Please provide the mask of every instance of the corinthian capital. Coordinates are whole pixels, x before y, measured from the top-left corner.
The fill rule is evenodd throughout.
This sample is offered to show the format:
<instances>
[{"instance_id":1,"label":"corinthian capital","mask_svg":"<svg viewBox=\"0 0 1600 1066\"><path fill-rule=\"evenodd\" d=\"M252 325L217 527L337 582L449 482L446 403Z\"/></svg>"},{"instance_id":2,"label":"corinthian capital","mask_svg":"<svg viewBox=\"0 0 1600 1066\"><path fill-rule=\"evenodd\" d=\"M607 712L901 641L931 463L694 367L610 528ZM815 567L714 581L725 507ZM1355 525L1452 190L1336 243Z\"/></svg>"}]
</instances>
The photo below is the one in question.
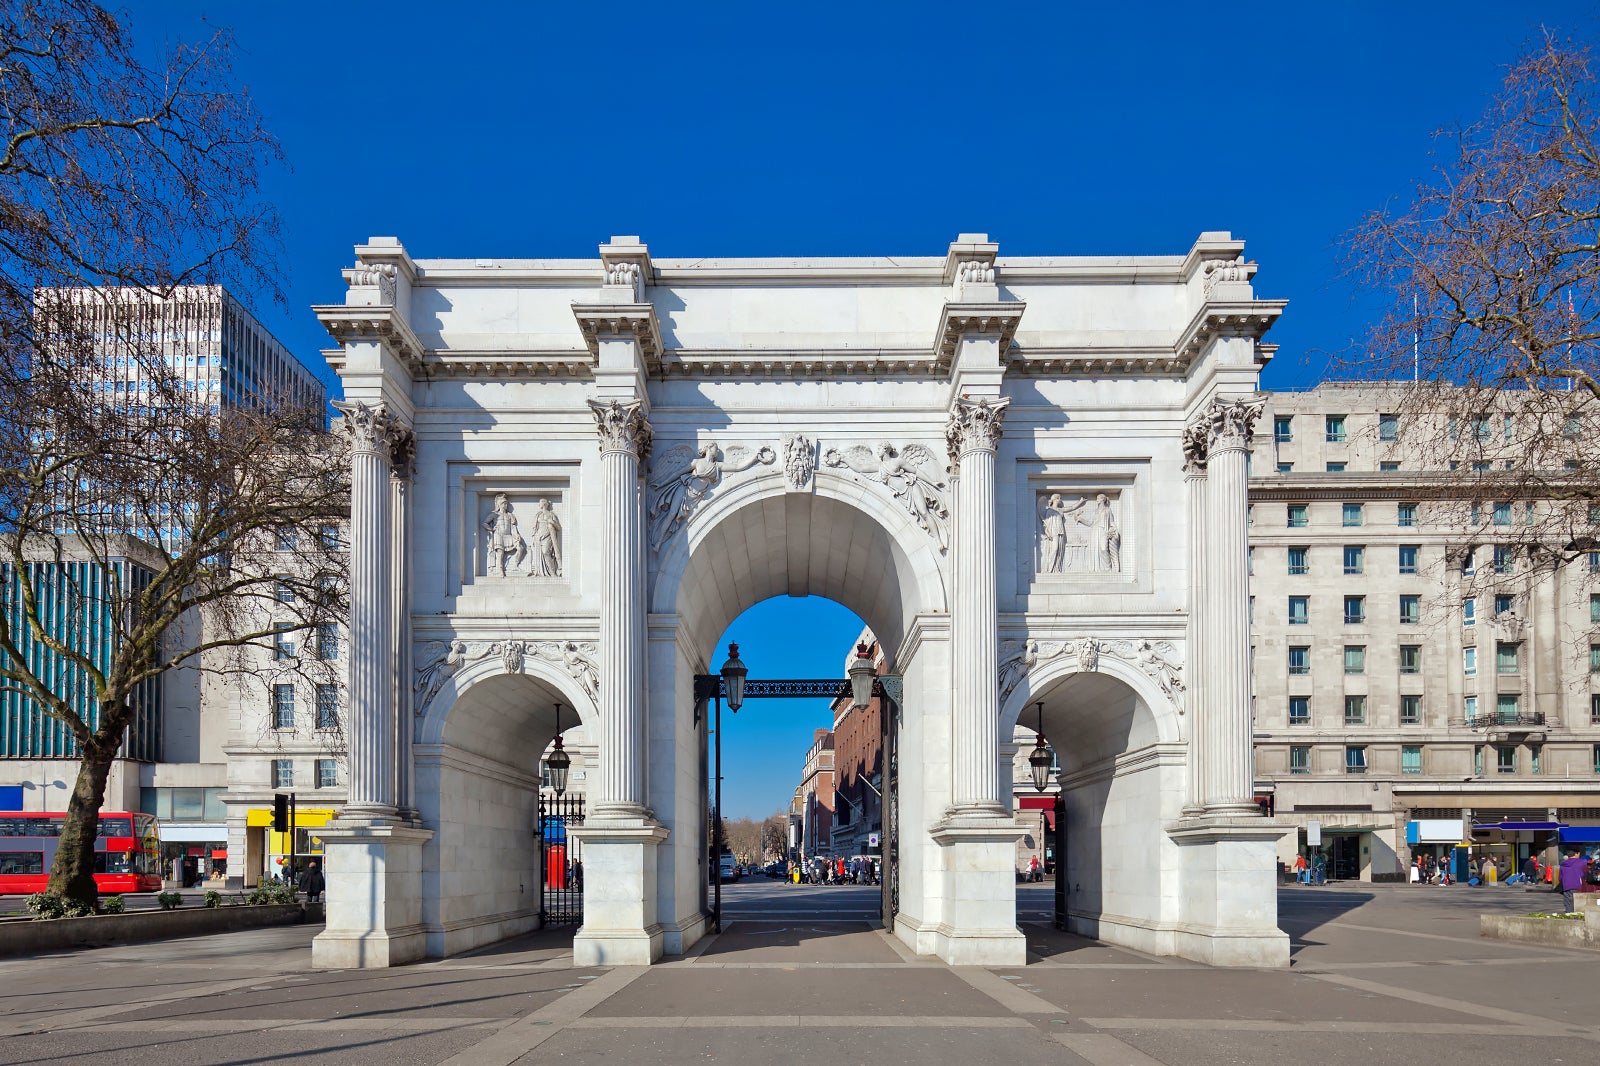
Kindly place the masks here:
<instances>
[{"instance_id":1,"label":"corinthian capital","mask_svg":"<svg viewBox=\"0 0 1600 1066\"><path fill-rule=\"evenodd\" d=\"M993 450L1002 435L1003 417L1010 402L1009 398L971 400L965 397L958 397L947 423L947 446L952 464L959 464L960 455L975 449Z\"/></svg>"},{"instance_id":2,"label":"corinthian capital","mask_svg":"<svg viewBox=\"0 0 1600 1066\"><path fill-rule=\"evenodd\" d=\"M387 443L392 472L397 478L410 479L415 473L416 441L414 430L397 422L391 422Z\"/></svg>"},{"instance_id":3,"label":"corinthian capital","mask_svg":"<svg viewBox=\"0 0 1600 1066\"><path fill-rule=\"evenodd\" d=\"M378 453L388 457L391 436L397 425L383 404L369 406L359 401L334 401L333 406L344 416L338 429L349 441L353 451Z\"/></svg>"},{"instance_id":4,"label":"corinthian capital","mask_svg":"<svg viewBox=\"0 0 1600 1066\"><path fill-rule=\"evenodd\" d=\"M1186 475L1201 474L1205 472L1209 453L1211 429L1209 418L1202 417L1184 427L1181 444L1184 457L1183 470Z\"/></svg>"},{"instance_id":5,"label":"corinthian capital","mask_svg":"<svg viewBox=\"0 0 1600 1066\"><path fill-rule=\"evenodd\" d=\"M648 455L653 431L641 411L641 405L639 401L628 402L588 400L589 405L596 418L601 452L617 450L630 452L641 462Z\"/></svg>"},{"instance_id":6,"label":"corinthian capital","mask_svg":"<svg viewBox=\"0 0 1600 1066\"><path fill-rule=\"evenodd\" d=\"M1213 452L1225 449L1248 449L1254 426L1264 407L1266 400L1259 398L1244 398L1233 400L1215 398L1210 413L1210 437L1209 450Z\"/></svg>"}]
</instances>

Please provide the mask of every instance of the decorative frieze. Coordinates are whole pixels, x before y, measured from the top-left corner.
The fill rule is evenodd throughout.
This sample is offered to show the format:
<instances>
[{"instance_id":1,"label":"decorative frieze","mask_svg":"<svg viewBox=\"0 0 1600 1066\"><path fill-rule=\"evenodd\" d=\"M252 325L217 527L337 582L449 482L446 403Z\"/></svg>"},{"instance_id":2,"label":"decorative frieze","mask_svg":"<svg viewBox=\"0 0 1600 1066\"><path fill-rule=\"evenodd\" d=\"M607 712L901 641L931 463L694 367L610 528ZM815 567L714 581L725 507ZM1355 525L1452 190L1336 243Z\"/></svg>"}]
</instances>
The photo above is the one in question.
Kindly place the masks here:
<instances>
[{"instance_id":1,"label":"decorative frieze","mask_svg":"<svg viewBox=\"0 0 1600 1066\"><path fill-rule=\"evenodd\" d=\"M886 486L922 529L935 539L941 553L948 550L948 522L949 514L945 481L937 479L939 464L933 452L921 443L910 443L897 447L888 443L880 443L874 450L864 445L855 445L842 450L829 448L823 455L823 465L832 468L845 468Z\"/></svg>"},{"instance_id":2,"label":"decorative frieze","mask_svg":"<svg viewBox=\"0 0 1600 1066\"><path fill-rule=\"evenodd\" d=\"M596 418L601 452L622 451L630 453L636 460L642 461L648 454L652 438L652 430L642 411L642 404L638 401L626 402L588 400L588 404Z\"/></svg>"},{"instance_id":3,"label":"decorative frieze","mask_svg":"<svg viewBox=\"0 0 1600 1066\"><path fill-rule=\"evenodd\" d=\"M586 695L592 704L597 704L599 675L596 667L597 645L593 642L563 641L534 641L507 638L498 640L464 640L422 642L413 684L415 714L421 716L447 682L469 664L499 656L504 672L516 674L524 673L527 657L533 657L560 665Z\"/></svg>"},{"instance_id":4,"label":"decorative frieze","mask_svg":"<svg viewBox=\"0 0 1600 1066\"><path fill-rule=\"evenodd\" d=\"M647 517L651 528L651 548L656 551L680 528L726 476L746 470L756 465L771 465L776 462L776 452L766 445L754 449L740 445L731 446L726 453L714 442L708 442L697 451L684 444L670 450L654 464L662 471L651 483L652 496Z\"/></svg>"},{"instance_id":5,"label":"decorative frieze","mask_svg":"<svg viewBox=\"0 0 1600 1066\"><path fill-rule=\"evenodd\" d=\"M1148 676L1172 702L1178 713L1183 714L1185 689L1182 654L1170 640L1102 640L1086 637L1062 641L1010 640L1001 643L999 672L1000 703L1004 704L1033 668L1039 664L1063 657L1075 657L1078 671L1097 672L1102 657L1108 655L1129 663Z\"/></svg>"}]
</instances>

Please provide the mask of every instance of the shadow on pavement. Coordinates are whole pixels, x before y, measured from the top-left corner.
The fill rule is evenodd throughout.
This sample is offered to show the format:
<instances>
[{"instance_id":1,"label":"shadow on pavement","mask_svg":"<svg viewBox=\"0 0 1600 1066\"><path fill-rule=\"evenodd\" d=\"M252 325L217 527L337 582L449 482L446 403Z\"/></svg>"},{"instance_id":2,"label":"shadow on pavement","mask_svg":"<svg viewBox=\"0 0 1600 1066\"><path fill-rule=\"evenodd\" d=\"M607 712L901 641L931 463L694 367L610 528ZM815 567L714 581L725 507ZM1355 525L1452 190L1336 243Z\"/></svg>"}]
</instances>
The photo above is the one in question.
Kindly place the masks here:
<instances>
[{"instance_id":1,"label":"shadow on pavement","mask_svg":"<svg viewBox=\"0 0 1600 1066\"><path fill-rule=\"evenodd\" d=\"M1320 946L1323 942L1307 937L1313 930L1357 909L1374 899L1373 893L1338 889L1328 890L1328 886L1297 886L1279 888L1278 925L1291 938L1291 958L1307 946Z\"/></svg>"}]
</instances>

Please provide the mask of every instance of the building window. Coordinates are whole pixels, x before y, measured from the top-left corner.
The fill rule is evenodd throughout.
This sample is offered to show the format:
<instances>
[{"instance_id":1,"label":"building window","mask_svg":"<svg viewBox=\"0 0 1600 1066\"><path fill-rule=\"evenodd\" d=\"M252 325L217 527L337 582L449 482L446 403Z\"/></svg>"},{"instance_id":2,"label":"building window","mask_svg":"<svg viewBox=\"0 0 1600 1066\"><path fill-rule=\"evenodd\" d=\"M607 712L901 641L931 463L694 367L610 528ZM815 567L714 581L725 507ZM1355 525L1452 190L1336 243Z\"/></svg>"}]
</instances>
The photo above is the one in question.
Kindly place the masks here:
<instances>
[{"instance_id":1,"label":"building window","mask_svg":"<svg viewBox=\"0 0 1600 1066\"><path fill-rule=\"evenodd\" d=\"M291 626L287 623L280 623L275 626L274 641L274 658L278 660L294 659L295 655L295 648Z\"/></svg>"},{"instance_id":2,"label":"building window","mask_svg":"<svg viewBox=\"0 0 1600 1066\"><path fill-rule=\"evenodd\" d=\"M1282 474L1286 474L1293 471L1293 462L1279 462L1276 468L1278 473Z\"/></svg>"},{"instance_id":3,"label":"building window","mask_svg":"<svg viewBox=\"0 0 1600 1066\"><path fill-rule=\"evenodd\" d=\"M1362 695L1345 695L1344 700L1344 721L1346 725L1361 725L1366 723L1366 697Z\"/></svg>"},{"instance_id":4,"label":"building window","mask_svg":"<svg viewBox=\"0 0 1600 1066\"><path fill-rule=\"evenodd\" d=\"M1487 442L1490 437L1490 424L1488 415L1478 415L1471 418L1471 431L1474 439L1481 442Z\"/></svg>"},{"instance_id":5,"label":"building window","mask_svg":"<svg viewBox=\"0 0 1600 1066\"><path fill-rule=\"evenodd\" d=\"M1590 594L1590 609L1591 623L1600 625L1600 594Z\"/></svg>"},{"instance_id":6,"label":"building window","mask_svg":"<svg viewBox=\"0 0 1600 1066\"><path fill-rule=\"evenodd\" d=\"M337 684L318 684L316 688L316 728L320 730L332 730L339 728L339 701Z\"/></svg>"},{"instance_id":7,"label":"building window","mask_svg":"<svg viewBox=\"0 0 1600 1066\"><path fill-rule=\"evenodd\" d=\"M1591 699L1590 725L1600 725L1600 694L1593 694Z\"/></svg>"},{"instance_id":8,"label":"building window","mask_svg":"<svg viewBox=\"0 0 1600 1066\"><path fill-rule=\"evenodd\" d=\"M1310 721L1309 706L1309 697L1299 696L1289 697L1288 704L1289 724L1305 724Z\"/></svg>"},{"instance_id":9,"label":"building window","mask_svg":"<svg viewBox=\"0 0 1600 1066\"><path fill-rule=\"evenodd\" d=\"M1292 416L1274 416L1274 433L1275 441L1279 443L1288 443L1292 441Z\"/></svg>"},{"instance_id":10,"label":"building window","mask_svg":"<svg viewBox=\"0 0 1600 1066\"><path fill-rule=\"evenodd\" d=\"M1497 717L1500 722L1507 723L1513 723L1518 720L1520 711L1520 696L1515 694L1508 694L1502 693L1497 696Z\"/></svg>"},{"instance_id":11,"label":"building window","mask_svg":"<svg viewBox=\"0 0 1600 1066\"><path fill-rule=\"evenodd\" d=\"M1302 528L1308 526L1308 509L1306 504L1289 504L1287 508L1287 526L1291 528Z\"/></svg>"},{"instance_id":12,"label":"building window","mask_svg":"<svg viewBox=\"0 0 1600 1066\"><path fill-rule=\"evenodd\" d=\"M1421 716L1420 709L1421 697L1414 694L1400 696L1400 718L1401 724L1415 725L1421 723Z\"/></svg>"},{"instance_id":13,"label":"building window","mask_svg":"<svg viewBox=\"0 0 1600 1066\"><path fill-rule=\"evenodd\" d=\"M1343 571L1345 575L1361 575L1364 571L1364 547L1357 545L1345 545L1343 551Z\"/></svg>"},{"instance_id":14,"label":"building window","mask_svg":"<svg viewBox=\"0 0 1600 1066\"><path fill-rule=\"evenodd\" d=\"M1463 704L1463 712L1465 720L1470 724L1476 720L1477 714L1477 697L1474 695L1464 697Z\"/></svg>"},{"instance_id":15,"label":"building window","mask_svg":"<svg viewBox=\"0 0 1600 1066\"><path fill-rule=\"evenodd\" d=\"M1542 772L1542 746L1538 745L1529 745L1530 765L1530 773L1534 775L1540 775Z\"/></svg>"},{"instance_id":16,"label":"building window","mask_svg":"<svg viewBox=\"0 0 1600 1066\"><path fill-rule=\"evenodd\" d=\"M1508 500L1494 503L1492 513L1492 521L1495 526L1509 526L1511 522L1511 504Z\"/></svg>"},{"instance_id":17,"label":"building window","mask_svg":"<svg viewBox=\"0 0 1600 1066\"><path fill-rule=\"evenodd\" d=\"M1594 772L1600 775L1600 744L1594 744L1592 747L1592 760Z\"/></svg>"},{"instance_id":18,"label":"building window","mask_svg":"<svg viewBox=\"0 0 1600 1066\"><path fill-rule=\"evenodd\" d=\"M1474 749L1474 776L1483 777L1485 771L1484 760L1484 748L1480 745Z\"/></svg>"},{"instance_id":19,"label":"building window","mask_svg":"<svg viewBox=\"0 0 1600 1066\"><path fill-rule=\"evenodd\" d=\"M1509 573L1512 568L1514 556L1514 551L1510 546L1502 545L1496 545L1494 549L1494 571L1499 574Z\"/></svg>"},{"instance_id":20,"label":"building window","mask_svg":"<svg viewBox=\"0 0 1600 1066\"><path fill-rule=\"evenodd\" d=\"M1293 675L1302 675L1309 674L1309 646L1289 646L1288 651L1288 674Z\"/></svg>"},{"instance_id":21,"label":"building window","mask_svg":"<svg viewBox=\"0 0 1600 1066\"><path fill-rule=\"evenodd\" d=\"M1420 673L1421 645L1401 645L1399 649L1399 672L1403 674L1415 674Z\"/></svg>"},{"instance_id":22,"label":"building window","mask_svg":"<svg viewBox=\"0 0 1600 1066\"><path fill-rule=\"evenodd\" d=\"M1345 765L1347 774L1365 774L1367 767L1365 746L1350 745L1345 747Z\"/></svg>"},{"instance_id":23,"label":"building window","mask_svg":"<svg viewBox=\"0 0 1600 1066\"><path fill-rule=\"evenodd\" d=\"M1519 644L1515 642L1496 642L1496 674L1515 674L1519 672Z\"/></svg>"},{"instance_id":24,"label":"building window","mask_svg":"<svg viewBox=\"0 0 1600 1066\"><path fill-rule=\"evenodd\" d=\"M292 759L273 759L271 762L273 789L279 789L293 788L294 784L293 763Z\"/></svg>"},{"instance_id":25,"label":"building window","mask_svg":"<svg viewBox=\"0 0 1600 1066\"><path fill-rule=\"evenodd\" d=\"M328 551L336 551L341 549L341 543L339 529L335 526L323 526L319 533L319 541L322 548Z\"/></svg>"},{"instance_id":26,"label":"building window","mask_svg":"<svg viewBox=\"0 0 1600 1066\"><path fill-rule=\"evenodd\" d=\"M1326 463L1326 472L1335 472L1339 473L1346 472L1347 463L1342 461L1336 462L1330 461Z\"/></svg>"},{"instance_id":27,"label":"building window","mask_svg":"<svg viewBox=\"0 0 1600 1066\"><path fill-rule=\"evenodd\" d=\"M1463 626L1470 627L1475 624L1475 598L1467 598L1463 600L1462 608L1463 612Z\"/></svg>"},{"instance_id":28,"label":"building window","mask_svg":"<svg viewBox=\"0 0 1600 1066\"><path fill-rule=\"evenodd\" d=\"M1403 745L1401 751L1401 770L1403 774L1422 774L1422 749L1420 745Z\"/></svg>"},{"instance_id":29,"label":"building window","mask_svg":"<svg viewBox=\"0 0 1600 1066\"><path fill-rule=\"evenodd\" d=\"M1344 601L1344 624L1362 624L1364 620L1364 596L1345 596Z\"/></svg>"},{"instance_id":30,"label":"building window","mask_svg":"<svg viewBox=\"0 0 1600 1066\"><path fill-rule=\"evenodd\" d=\"M1303 546L1290 546L1288 550L1288 573L1292 575L1303 575L1309 573L1308 558L1308 548Z\"/></svg>"},{"instance_id":31,"label":"building window","mask_svg":"<svg viewBox=\"0 0 1600 1066\"><path fill-rule=\"evenodd\" d=\"M1400 595L1399 600L1399 620L1401 624L1420 624L1420 595Z\"/></svg>"},{"instance_id":32,"label":"building window","mask_svg":"<svg viewBox=\"0 0 1600 1066\"><path fill-rule=\"evenodd\" d=\"M1516 748L1512 746L1496 746L1496 761L1497 773L1504 774L1516 774Z\"/></svg>"},{"instance_id":33,"label":"building window","mask_svg":"<svg viewBox=\"0 0 1600 1066\"><path fill-rule=\"evenodd\" d=\"M1342 507L1342 524L1346 527L1359 527L1363 524L1362 517L1362 504L1344 503Z\"/></svg>"},{"instance_id":34,"label":"building window","mask_svg":"<svg viewBox=\"0 0 1600 1066\"><path fill-rule=\"evenodd\" d=\"M318 659L327 661L337 660L339 652L339 646L338 627L336 623L323 623L318 625L317 638Z\"/></svg>"},{"instance_id":35,"label":"building window","mask_svg":"<svg viewBox=\"0 0 1600 1066\"><path fill-rule=\"evenodd\" d=\"M1413 527L1417 525L1417 503L1406 502L1397 505L1397 525L1401 527Z\"/></svg>"},{"instance_id":36,"label":"building window","mask_svg":"<svg viewBox=\"0 0 1600 1066\"><path fill-rule=\"evenodd\" d=\"M1398 570L1400 575L1417 575L1418 569L1419 545L1399 545L1398 550Z\"/></svg>"},{"instance_id":37,"label":"building window","mask_svg":"<svg viewBox=\"0 0 1600 1066\"><path fill-rule=\"evenodd\" d=\"M1254 546L1250 546L1247 550L1247 574L1253 576L1254 574Z\"/></svg>"},{"instance_id":38,"label":"building window","mask_svg":"<svg viewBox=\"0 0 1600 1066\"><path fill-rule=\"evenodd\" d=\"M1288 597L1288 621L1290 625L1308 625L1308 597L1300 596Z\"/></svg>"},{"instance_id":39,"label":"building window","mask_svg":"<svg viewBox=\"0 0 1600 1066\"><path fill-rule=\"evenodd\" d=\"M1289 751L1289 774L1305 775L1310 773L1310 747L1305 745L1292 745Z\"/></svg>"},{"instance_id":40,"label":"building window","mask_svg":"<svg viewBox=\"0 0 1600 1066\"><path fill-rule=\"evenodd\" d=\"M1401 468L1400 462L1395 461L1381 461L1379 465L1380 472L1399 472Z\"/></svg>"},{"instance_id":41,"label":"building window","mask_svg":"<svg viewBox=\"0 0 1600 1066\"><path fill-rule=\"evenodd\" d=\"M273 688L273 725L275 729L290 730L294 728L294 688L292 684L275 684Z\"/></svg>"},{"instance_id":42,"label":"building window","mask_svg":"<svg viewBox=\"0 0 1600 1066\"><path fill-rule=\"evenodd\" d=\"M1474 575L1476 571L1475 558L1475 549L1469 548L1463 552L1461 562L1461 572L1463 576L1470 576Z\"/></svg>"},{"instance_id":43,"label":"building window","mask_svg":"<svg viewBox=\"0 0 1600 1066\"><path fill-rule=\"evenodd\" d=\"M292 552L297 550L298 542L297 531L292 529L279 529L276 536L277 550L281 552Z\"/></svg>"},{"instance_id":44,"label":"building window","mask_svg":"<svg viewBox=\"0 0 1600 1066\"><path fill-rule=\"evenodd\" d=\"M1589 573L1594 574L1600 574L1600 551L1590 551L1587 556Z\"/></svg>"},{"instance_id":45,"label":"building window","mask_svg":"<svg viewBox=\"0 0 1600 1066\"><path fill-rule=\"evenodd\" d=\"M288 577L280 575L276 580L275 597L278 602L290 604L295 602L295 591L292 583Z\"/></svg>"},{"instance_id":46,"label":"building window","mask_svg":"<svg viewBox=\"0 0 1600 1066\"><path fill-rule=\"evenodd\" d=\"M1463 667L1465 676L1475 676L1477 672L1477 648L1474 646L1467 646L1463 648Z\"/></svg>"},{"instance_id":47,"label":"building window","mask_svg":"<svg viewBox=\"0 0 1600 1066\"><path fill-rule=\"evenodd\" d=\"M1398 440L1398 427L1399 415L1394 413L1379 413L1379 440L1386 442L1393 442Z\"/></svg>"},{"instance_id":48,"label":"building window","mask_svg":"<svg viewBox=\"0 0 1600 1066\"><path fill-rule=\"evenodd\" d=\"M1494 610L1495 616L1511 613L1515 612L1515 596L1502 594L1497 594L1494 598Z\"/></svg>"},{"instance_id":49,"label":"building window","mask_svg":"<svg viewBox=\"0 0 1600 1066\"><path fill-rule=\"evenodd\" d=\"M328 758L318 758L316 762L316 788L333 788L338 786L338 777L337 760Z\"/></svg>"},{"instance_id":50,"label":"building window","mask_svg":"<svg viewBox=\"0 0 1600 1066\"><path fill-rule=\"evenodd\" d=\"M1365 670L1365 647L1346 645L1344 649L1344 673L1349 674L1363 674Z\"/></svg>"},{"instance_id":51,"label":"building window","mask_svg":"<svg viewBox=\"0 0 1600 1066\"><path fill-rule=\"evenodd\" d=\"M1346 439L1346 417L1342 415L1328 415L1325 419L1325 426L1326 430L1325 437L1327 443L1344 443Z\"/></svg>"}]
</instances>

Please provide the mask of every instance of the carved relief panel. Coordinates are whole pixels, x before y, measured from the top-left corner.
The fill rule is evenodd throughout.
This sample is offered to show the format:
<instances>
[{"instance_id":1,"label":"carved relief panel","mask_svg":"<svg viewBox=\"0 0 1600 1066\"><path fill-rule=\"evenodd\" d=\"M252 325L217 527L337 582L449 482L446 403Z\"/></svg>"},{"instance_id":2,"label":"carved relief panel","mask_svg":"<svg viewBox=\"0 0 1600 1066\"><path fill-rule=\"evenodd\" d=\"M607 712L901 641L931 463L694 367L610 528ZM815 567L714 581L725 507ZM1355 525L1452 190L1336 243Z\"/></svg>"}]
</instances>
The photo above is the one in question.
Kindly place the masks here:
<instances>
[{"instance_id":1,"label":"carved relief panel","mask_svg":"<svg viewBox=\"0 0 1600 1066\"><path fill-rule=\"evenodd\" d=\"M1038 491L1037 567L1040 574L1118 574L1122 572L1121 489L1112 487L1098 492L1065 493L1058 491Z\"/></svg>"},{"instance_id":2,"label":"carved relief panel","mask_svg":"<svg viewBox=\"0 0 1600 1066\"><path fill-rule=\"evenodd\" d=\"M567 572L566 550L567 540L565 496L559 489L543 486L512 486L479 488L470 495L472 503L468 525L472 538L471 579L496 581L522 578L553 579L564 577Z\"/></svg>"},{"instance_id":3,"label":"carved relief panel","mask_svg":"<svg viewBox=\"0 0 1600 1066\"><path fill-rule=\"evenodd\" d=\"M1019 597L1015 609L1060 609L1061 604L1029 598L1154 591L1167 562L1158 545L1170 524L1161 503L1152 496L1152 471L1148 461L1137 459L1024 459L1018 461L1015 481L1013 551L1015 589ZM1108 609L1121 609L1120 605L1105 601Z\"/></svg>"}]
</instances>

